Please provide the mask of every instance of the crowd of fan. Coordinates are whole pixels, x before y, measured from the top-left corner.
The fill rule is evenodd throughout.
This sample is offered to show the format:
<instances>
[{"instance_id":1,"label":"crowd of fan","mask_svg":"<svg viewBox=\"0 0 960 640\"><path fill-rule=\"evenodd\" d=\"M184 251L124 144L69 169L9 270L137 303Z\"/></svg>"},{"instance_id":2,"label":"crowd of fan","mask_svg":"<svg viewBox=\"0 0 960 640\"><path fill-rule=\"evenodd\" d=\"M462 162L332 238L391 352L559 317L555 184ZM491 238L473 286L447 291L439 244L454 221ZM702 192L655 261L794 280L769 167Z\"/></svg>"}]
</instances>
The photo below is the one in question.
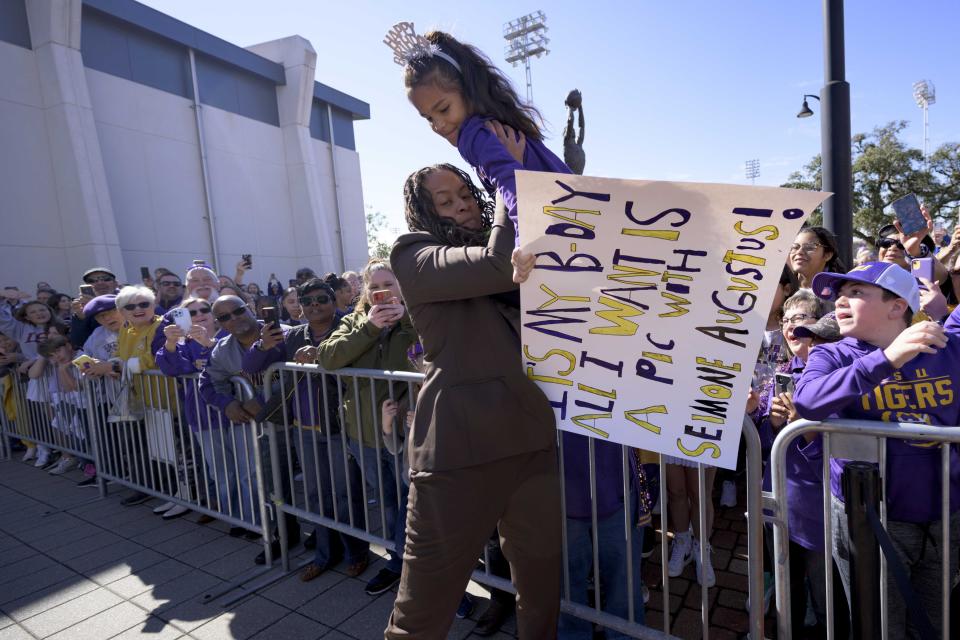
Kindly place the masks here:
<instances>
[{"instance_id":1,"label":"crowd of fan","mask_svg":"<svg viewBox=\"0 0 960 640\"><path fill-rule=\"evenodd\" d=\"M123 286L109 268L92 268L81 276L87 292L73 297L38 282L34 294L7 287L0 309L0 376L9 424L42 422L80 442L89 435L81 379L127 381L154 369L171 378L199 374L199 383L175 385L192 441L185 445L205 452L206 482L215 487L211 507L260 526L250 450L239 435L222 437L224 427L256 421L287 422L300 471L307 477L305 495L322 509L364 519L367 506L357 501L363 481L382 501L386 536L403 549L408 471L402 441L412 415L411 402L369 379L348 390L287 380L299 393L246 399L236 396L230 379L240 371L253 382L275 362L316 363L329 372L347 367L417 371L422 352L389 263L374 260L361 271L319 277L304 267L284 287L273 274L265 288L243 281L249 264L241 261L232 279L197 261L183 275L161 268L141 283ZM881 230L873 247L860 250L855 268L846 273L833 236L821 227L804 227L792 245L767 323L746 410L760 431L766 458L778 429L799 418L822 419L831 416L950 425L959 423L952 385L959 339L949 343L960 277L953 267L960 249L960 226L949 241L931 240L928 229L906 236L893 224ZM626 617L628 581L632 583L634 619L643 622L647 588L640 580L640 559L649 557L656 543L650 515L657 510L659 455L629 449L630 465L622 465L623 447L598 440L590 466L584 437L563 433L568 569L573 601L587 603L593 538L597 538L605 611ZM838 637L846 637L849 549L843 517L834 518L834 541L823 540L822 453L819 436L805 436L790 446L787 473L794 634L822 633L826 614L824 555L832 549L835 571L845 590L834 590ZM910 565L914 586L935 625L939 622L940 531L938 449L890 441L887 466L890 533ZM693 562L696 581L709 588L716 583L709 540L713 526L715 469L707 468L706 522L701 522L698 471L692 462L668 456L665 481L669 498L665 524L674 533L666 572L676 578ZM319 526L303 543L315 547L315 558L300 575L310 581L343 560L348 575L359 576L369 565L367 541ZM57 475L79 468L85 487L97 484L95 463L26 439L13 443L24 459ZM477 627L481 636L494 633L514 606L510 595L494 590L491 605ZM386 565L366 586L369 594L385 593L399 581L403 556L393 551ZM721 473L720 503L736 506L741 470ZM151 488L145 471L113 460L109 473ZM895 587L891 587L890 621L900 629L912 624ZM590 624L562 615L561 638L590 637ZM494 574L510 578L493 531L486 556ZM911 259L934 257L934 281L913 279ZM19 415L11 394L15 376L25 383L27 415ZM188 507L170 502L154 510L168 519L188 513ZM288 545L301 544L299 523L292 517L285 524ZM189 332L172 320L172 310L184 308L193 320ZM765 609L772 595L772 555L767 554ZM835 499L842 498L837 481L844 461L831 461ZM170 411L159 399L140 398L147 410ZM124 499L125 505L141 504L151 496L138 490ZM623 533L625 510L633 527L629 551ZM322 491L313 470L335 481L329 491ZM900 405L883 395L889 383L898 386ZM474 604L465 594L457 615L468 616ZM951 510L956 521L960 486L953 486ZM266 322L271 306L279 311L280 323ZM629 468L629 495L624 495L623 468ZM948 382L921 387L927 376ZM243 527L233 527L230 535L252 535ZM590 490L590 467L596 470L596 487ZM91 358L81 367L73 365L82 354ZM633 576L627 576L628 554L633 558ZM957 521L949 544L956 550Z\"/></svg>"}]
</instances>

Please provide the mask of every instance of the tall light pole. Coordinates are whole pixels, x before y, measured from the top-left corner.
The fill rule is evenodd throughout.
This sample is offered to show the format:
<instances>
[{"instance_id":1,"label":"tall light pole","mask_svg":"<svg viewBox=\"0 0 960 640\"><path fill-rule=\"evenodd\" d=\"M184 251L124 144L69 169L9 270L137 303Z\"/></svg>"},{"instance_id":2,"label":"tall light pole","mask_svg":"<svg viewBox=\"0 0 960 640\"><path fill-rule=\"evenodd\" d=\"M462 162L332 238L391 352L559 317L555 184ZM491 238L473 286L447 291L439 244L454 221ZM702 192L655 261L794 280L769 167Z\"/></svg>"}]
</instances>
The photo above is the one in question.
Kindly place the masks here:
<instances>
[{"instance_id":1,"label":"tall light pole","mask_svg":"<svg viewBox=\"0 0 960 640\"><path fill-rule=\"evenodd\" d=\"M549 53L546 46L550 41L545 35L548 29L546 25L546 15L540 10L503 24L503 37L507 42L504 53L506 61L511 63L515 67L522 62L525 68L527 93L526 97L528 103L532 103L533 99L530 59L534 57L538 58Z\"/></svg>"},{"instance_id":2,"label":"tall light pole","mask_svg":"<svg viewBox=\"0 0 960 640\"><path fill-rule=\"evenodd\" d=\"M819 99L822 105L821 130L821 166L823 190L834 194L823 203L823 225L836 236L839 256L845 264L852 264L852 171L850 105L850 87L845 78L844 29L843 0L823 0L825 79L819 96L805 95L801 111L797 115L798 119L808 117L813 113L805 98L812 97Z\"/></svg>"},{"instance_id":3,"label":"tall light pole","mask_svg":"<svg viewBox=\"0 0 960 640\"><path fill-rule=\"evenodd\" d=\"M928 80L921 80L913 84L913 95L916 102L923 112L924 139L923 148L923 154L925 162L929 160L928 151L929 136L928 133L928 112L929 106L935 104L936 100L936 93L934 84Z\"/></svg>"},{"instance_id":4,"label":"tall light pole","mask_svg":"<svg viewBox=\"0 0 960 640\"><path fill-rule=\"evenodd\" d=\"M753 159L745 161L745 170L746 178L751 180L751 184L755 184L755 180L760 174L760 163L758 159Z\"/></svg>"}]
</instances>

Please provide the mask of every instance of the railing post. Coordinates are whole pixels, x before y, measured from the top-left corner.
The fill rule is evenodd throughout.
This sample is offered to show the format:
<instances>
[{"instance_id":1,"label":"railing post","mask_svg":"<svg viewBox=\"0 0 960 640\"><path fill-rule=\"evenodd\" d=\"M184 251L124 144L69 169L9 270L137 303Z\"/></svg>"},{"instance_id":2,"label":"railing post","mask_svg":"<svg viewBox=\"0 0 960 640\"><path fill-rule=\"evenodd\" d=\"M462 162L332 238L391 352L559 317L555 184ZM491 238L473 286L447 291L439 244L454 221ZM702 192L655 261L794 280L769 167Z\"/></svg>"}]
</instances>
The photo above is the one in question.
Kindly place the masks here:
<instances>
[{"instance_id":1,"label":"railing post","mask_svg":"<svg viewBox=\"0 0 960 640\"><path fill-rule=\"evenodd\" d=\"M877 510L879 505L879 477L876 467L868 463L855 461L847 464L841 477L849 539L849 553L850 589L853 639L872 639L881 637L880 612L880 575L879 546L867 517L867 504Z\"/></svg>"}]
</instances>

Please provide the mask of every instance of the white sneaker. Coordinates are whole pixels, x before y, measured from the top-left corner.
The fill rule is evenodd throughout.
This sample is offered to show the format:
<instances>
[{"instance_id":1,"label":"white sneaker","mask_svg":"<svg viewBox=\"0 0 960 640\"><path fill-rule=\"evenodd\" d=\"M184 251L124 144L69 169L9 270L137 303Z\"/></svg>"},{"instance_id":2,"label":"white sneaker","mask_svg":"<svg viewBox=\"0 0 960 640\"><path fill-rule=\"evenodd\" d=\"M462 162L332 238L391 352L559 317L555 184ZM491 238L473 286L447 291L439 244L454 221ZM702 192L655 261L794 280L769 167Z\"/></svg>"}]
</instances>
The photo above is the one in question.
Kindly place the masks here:
<instances>
[{"instance_id":1,"label":"white sneaker","mask_svg":"<svg viewBox=\"0 0 960 640\"><path fill-rule=\"evenodd\" d=\"M38 454L34 463L34 467L39 468L46 466L49 462L50 453L42 451L38 453Z\"/></svg>"},{"instance_id":2,"label":"white sneaker","mask_svg":"<svg viewBox=\"0 0 960 640\"><path fill-rule=\"evenodd\" d=\"M153 514L162 514L176 506L173 502L166 502L157 507L153 509Z\"/></svg>"},{"instance_id":3,"label":"white sneaker","mask_svg":"<svg viewBox=\"0 0 960 640\"><path fill-rule=\"evenodd\" d=\"M736 484L732 481L727 480L723 482L720 503L724 507L735 507L737 503L737 495Z\"/></svg>"},{"instance_id":4,"label":"white sneaker","mask_svg":"<svg viewBox=\"0 0 960 640\"><path fill-rule=\"evenodd\" d=\"M179 505L175 505L163 514L162 518L165 520L170 520L181 516L191 511L186 506Z\"/></svg>"},{"instance_id":5,"label":"white sneaker","mask_svg":"<svg viewBox=\"0 0 960 640\"><path fill-rule=\"evenodd\" d=\"M692 546L692 553L696 567L697 582L702 586L709 588L714 587L716 582L716 578L711 559L712 547L708 542L706 545L706 558L705 562L701 567L700 546L700 541L694 538Z\"/></svg>"},{"instance_id":6,"label":"white sneaker","mask_svg":"<svg viewBox=\"0 0 960 640\"><path fill-rule=\"evenodd\" d=\"M678 577L682 573L685 566L690 563L693 558L692 555L693 543L692 534L688 531L676 535L672 544L670 556L668 563L668 573L669 577Z\"/></svg>"},{"instance_id":7,"label":"white sneaker","mask_svg":"<svg viewBox=\"0 0 960 640\"><path fill-rule=\"evenodd\" d=\"M36 458L37 454L37 447L28 447L25 453L22 458L22 462L27 462L32 460Z\"/></svg>"},{"instance_id":8,"label":"white sneaker","mask_svg":"<svg viewBox=\"0 0 960 640\"><path fill-rule=\"evenodd\" d=\"M72 469L76 466L76 459L69 457L63 455L56 465L52 469L47 472L51 475L61 475Z\"/></svg>"}]
</instances>

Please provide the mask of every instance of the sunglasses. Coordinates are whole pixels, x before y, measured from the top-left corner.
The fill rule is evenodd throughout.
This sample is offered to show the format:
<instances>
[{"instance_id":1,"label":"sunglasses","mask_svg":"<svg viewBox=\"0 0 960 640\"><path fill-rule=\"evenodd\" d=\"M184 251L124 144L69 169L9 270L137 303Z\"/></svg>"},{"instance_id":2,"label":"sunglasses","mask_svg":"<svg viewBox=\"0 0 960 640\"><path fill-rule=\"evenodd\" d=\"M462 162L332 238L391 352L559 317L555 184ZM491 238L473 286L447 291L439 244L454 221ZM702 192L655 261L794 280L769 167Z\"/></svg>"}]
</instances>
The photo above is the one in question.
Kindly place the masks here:
<instances>
[{"instance_id":1,"label":"sunglasses","mask_svg":"<svg viewBox=\"0 0 960 640\"><path fill-rule=\"evenodd\" d=\"M221 325L229 321L233 318L237 318L245 314L248 309L244 306L240 306L232 311L214 317Z\"/></svg>"},{"instance_id":2,"label":"sunglasses","mask_svg":"<svg viewBox=\"0 0 960 640\"><path fill-rule=\"evenodd\" d=\"M299 297L299 303L303 306L309 306L315 302L322 305L331 302L331 298L327 295L323 295Z\"/></svg>"},{"instance_id":3,"label":"sunglasses","mask_svg":"<svg viewBox=\"0 0 960 640\"><path fill-rule=\"evenodd\" d=\"M898 240L894 238L883 238L877 241L878 248L885 249L889 249L895 246L901 250L901 251L905 251L903 244Z\"/></svg>"},{"instance_id":4,"label":"sunglasses","mask_svg":"<svg viewBox=\"0 0 960 640\"><path fill-rule=\"evenodd\" d=\"M159 283L161 286L165 286L178 287L183 285L180 281L173 281L170 280L166 281L162 281Z\"/></svg>"},{"instance_id":5,"label":"sunglasses","mask_svg":"<svg viewBox=\"0 0 960 640\"><path fill-rule=\"evenodd\" d=\"M199 309L189 309L189 313L192 318L199 314L211 314L211 307L202 307Z\"/></svg>"},{"instance_id":6,"label":"sunglasses","mask_svg":"<svg viewBox=\"0 0 960 640\"><path fill-rule=\"evenodd\" d=\"M86 283L90 284L104 282L110 282L115 280L115 277L111 276L98 276L94 277L90 277L85 280Z\"/></svg>"},{"instance_id":7,"label":"sunglasses","mask_svg":"<svg viewBox=\"0 0 960 640\"><path fill-rule=\"evenodd\" d=\"M146 309L152 306L154 304L146 300L138 303L132 303L124 305L123 309L128 311L132 311L136 309Z\"/></svg>"}]
</instances>

